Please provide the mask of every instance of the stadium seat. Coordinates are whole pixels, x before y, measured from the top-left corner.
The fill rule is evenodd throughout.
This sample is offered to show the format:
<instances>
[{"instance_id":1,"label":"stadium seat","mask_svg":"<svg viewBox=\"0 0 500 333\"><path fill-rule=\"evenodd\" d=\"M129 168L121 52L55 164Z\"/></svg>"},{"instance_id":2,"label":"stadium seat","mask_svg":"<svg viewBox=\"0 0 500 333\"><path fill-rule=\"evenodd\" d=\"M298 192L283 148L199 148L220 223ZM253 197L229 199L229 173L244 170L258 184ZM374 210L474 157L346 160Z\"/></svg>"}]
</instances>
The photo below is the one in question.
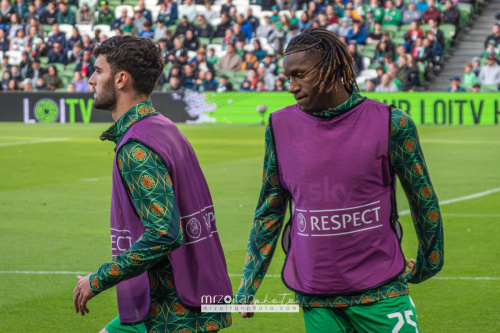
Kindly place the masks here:
<instances>
[{"instance_id":1,"label":"stadium seat","mask_svg":"<svg viewBox=\"0 0 500 333\"><path fill-rule=\"evenodd\" d=\"M400 28L399 31L404 31L405 33L410 29L411 25L412 24L404 24L399 27Z\"/></svg>"},{"instance_id":2,"label":"stadium seat","mask_svg":"<svg viewBox=\"0 0 500 333\"><path fill-rule=\"evenodd\" d=\"M93 31L97 30L98 28L101 32L101 34L103 34L108 35L111 30L110 26L106 24L99 24L94 26Z\"/></svg>"},{"instance_id":3,"label":"stadium seat","mask_svg":"<svg viewBox=\"0 0 500 333\"><path fill-rule=\"evenodd\" d=\"M41 57L39 58L40 62L40 63L42 67L46 67L46 66L48 63L48 57Z\"/></svg>"},{"instance_id":4,"label":"stadium seat","mask_svg":"<svg viewBox=\"0 0 500 333\"><path fill-rule=\"evenodd\" d=\"M483 84L482 86L481 84L480 92L498 92L498 84Z\"/></svg>"},{"instance_id":5,"label":"stadium seat","mask_svg":"<svg viewBox=\"0 0 500 333\"><path fill-rule=\"evenodd\" d=\"M18 66L21 63L22 59L22 51L14 50L10 50L12 51L6 51L5 53L8 57L9 55L9 64Z\"/></svg>"},{"instance_id":6,"label":"stadium seat","mask_svg":"<svg viewBox=\"0 0 500 333\"><path fill-rule=\"evenodd\" d=\"M383 25L382 28L382 32L389 32L390 34L391 39L393 39L394 38L397 31L398 31L398 26L396 25L392 25L393 24L389 25Z\"/></svg>"},{"instance_id":7,"label":"stadium seat","mask_svg":"<svg viewBox=\"0 0 500 333\"><path fill-rule=\"evenodd\" d=\"M201 44L209 45L210 43L210 38L199 37L198 40L201 46Z\"/></svg>"},{"instance_id":8,"label":"stadium seat","mask_svg":"<svg viewBox=\"0 0 500 333\"><path fill-rule=\"evenodd\" d=\"M452 38L454 37L456 32L456 28L455 25L451 24L441 24L439 27L440 31L441 29L444 35L449 37Z\"/></svg>"},{"instance_id":9,"label":"stadium seat","mask_svg":"<svg viewBox=\"0 0 500 333\"><path fill-rule=\"evenodd\" d=\"M211 44L222 45L223 38L221 37L214 37L216 38L212 38Z\"/></svg>"},{"instance_id":10,"label":"stadium seat","mask_svg":"<svg viewBox=\"0 0 500 333\"><path fill-rule=\"evenodd\" d=\"M121 17L122 10L125 9L127 10L127 16L133 17L133 12L134 14L133 8L132 6L126 5L120 5L115 8L115 18L117 18L117 19Z\"/></svg>"},{"instance_id":11,"label":"stadium seat","mask_svg":"<svg viewBox=\"0 0 500 333\"><path fill-rule=\"evenodd\" d=\"M60 23L59 28L60 31L65 33L66 39L68 39L72 37L73 30L73 26L68 24L61 24Z\"/></svg>"},{"instance_id":12,"label":"stadium seat","mask_svg":"<svg viewBox=\"0 0 500 333\"><path fill-rule=\"evenodd\" d=\"M60 63L50 63L49 66L54 66L57 70L58 74L62 73L65 69L65 65Z\"/></svg>"},{"instance_id":13,"label":"stadium seat","mask_svg":"<svg viewBox=\"0 0 500 333\"><path fill-rule=\"evenodd\" d=\"M81 24L79 25L75 25L78 29L81 35L86 35L92 38L93 37L92 26L87 24Z\"/></svg>"},{"instance_id":14,"label":"stadium seat","mask_svg":"<svg viewBox=\"0 0 500 333\"><path fill-rule=\"evenodd\" d=\"M420 26L421 29L424 34L424 35L430 30L430 26L428 24L424 24Z\"/></svg>"},{"instance_id":15,"label":"stadium seat","mask_svg":"<svg viewBox=\"0 0 500 333\"><path fill-rule=\"evenodd\" d=\"M396 37L392 39L392 41L396 46L396 47L405 43L405 39L402 37Z\"/></svg>"},{"instance_id":16,"label":"stadium seat","mask_svg":"<svg viewBox=\"0 0 500 333\"><path fill-rule=\"evenodd\" d=\"M229 78L234 77L234 72L231 70L221 70L217 71L217 72L216 76L219 77L223 75L227 76Z\"/></svg>"}]
</instances>

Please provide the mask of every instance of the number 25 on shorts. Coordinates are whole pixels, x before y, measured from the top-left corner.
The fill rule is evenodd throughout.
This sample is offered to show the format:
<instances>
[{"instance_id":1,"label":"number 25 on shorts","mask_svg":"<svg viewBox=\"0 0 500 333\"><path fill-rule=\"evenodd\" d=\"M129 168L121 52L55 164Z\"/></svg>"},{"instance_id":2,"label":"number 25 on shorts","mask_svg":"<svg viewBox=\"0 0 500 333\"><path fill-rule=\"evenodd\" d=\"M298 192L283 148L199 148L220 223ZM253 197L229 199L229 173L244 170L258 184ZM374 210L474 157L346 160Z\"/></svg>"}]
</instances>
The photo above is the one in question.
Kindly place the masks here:
<instances>
[{"instance_id":1,"label":"number 25 on shorts","mask_svg":"<svg viewBox=\"0 0 500 333\"><path fill-rule=\"evenodd\" d=\"M398 321L392 330L392 333L399 333L400 331L403 327L405 323L405 322L410 325L414 327L415 331L415 333L419 333L416 322L415 322L409 317L414 315L412 310L407 310L405 311L404 312L404 318L402 313L398 312L392 313L387 315L389 319L390 318L396 318L399 320ZM404 329L401 333L412 332L408 329Z\"/></svg>"}]
</instances>

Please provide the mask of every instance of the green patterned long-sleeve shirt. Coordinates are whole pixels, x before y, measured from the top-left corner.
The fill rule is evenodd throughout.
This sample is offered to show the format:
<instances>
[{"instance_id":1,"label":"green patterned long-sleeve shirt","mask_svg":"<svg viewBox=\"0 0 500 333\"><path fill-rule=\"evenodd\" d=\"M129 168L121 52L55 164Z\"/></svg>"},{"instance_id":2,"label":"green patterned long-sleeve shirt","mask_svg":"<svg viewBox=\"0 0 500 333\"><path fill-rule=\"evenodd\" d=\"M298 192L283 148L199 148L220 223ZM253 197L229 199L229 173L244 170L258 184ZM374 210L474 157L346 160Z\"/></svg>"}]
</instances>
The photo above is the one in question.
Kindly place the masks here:
<instances>
[{"instance_id":1,"label":"green patterned long-sleeve shirt","mask_svg":"<svg viewBox=\"0 0 500 333\"><path fill-rule=\"evenodd\" d=\"M151 291L151 310L150 315L145 323L149 332L173 331L187 333L215 331L231 325L231 318L230 314L204 313L191 311L180 304L175 290L172 267L166 256L182 244L182 231L171 180L167 168L158 154L141 143L132 141L124 144L117 153L117 163L121 177L128 188L141 221L146 229L142 236L125 252L117 256L111 261L102 265L90 278L92 291L97 294L125 280L148 271ZM146 100L131 108L101 135L101 140L110 140L118 145L129 128L146 117L158 115L151 104L151 100Z\"/></svg>"},{"instance_id":2,"label":"green patterned long-sleeve shirt","mask_svg":"<svg viewBox=\"0 0 500 333\"><path fill-rule=\"evenodd\" d=\"M344 307L370 303L385 299L409 294L408 283L418 283L435 275L442 268L444 250L443 229L437 196L433 189L422 150L420 144L416 126L410 117L400 109L391 108L390 162L401 183L409 202L411 213L418 239L418 251L414 268L402 274L399 278L380 287L367 291L362 294L332 297L320 297L306 296L296 293L296 299L301 307ZM239 290L236 295L237 299L251 299L257 291L268 269L278 242L287 208L288 192L280 185L277 172L276 153L269 124L265 132L265 152L262 188L254 217ZM330 109L312 114L321 118L332 118L344 113L355 107L365 99L356 89L346 102L334 109Z\"/></svg>"}]
</instances>

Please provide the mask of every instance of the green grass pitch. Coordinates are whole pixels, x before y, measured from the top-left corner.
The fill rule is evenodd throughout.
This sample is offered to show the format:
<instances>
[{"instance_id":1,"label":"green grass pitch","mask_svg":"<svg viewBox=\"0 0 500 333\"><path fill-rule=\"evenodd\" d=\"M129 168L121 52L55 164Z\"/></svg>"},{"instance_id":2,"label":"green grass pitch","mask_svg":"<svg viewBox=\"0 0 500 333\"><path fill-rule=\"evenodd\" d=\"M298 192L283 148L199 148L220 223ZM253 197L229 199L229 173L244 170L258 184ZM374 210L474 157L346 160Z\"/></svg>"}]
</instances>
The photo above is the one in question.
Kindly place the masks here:
<instances>
[{"instance_id":1,"label":"green grass pitch","mask_svg":"<svg viewBox=\"0 0 500 333\"><path fill-rule=\"evenodd\" d=\"M90 314L84 317L74 313L71 296L77 281L75 274L35 274L35 272L91 272L110 259L109 217L113 144L99 141L98 136L109 124L41 125L27 125L16 123L0 123L0 332L96 332L117 315L114 290L106 291L89 302ZM498 316L500 309L500 253L498 242L500 231L500 191L480 197L443 205L445 240L445 266L437 278L410 287L422 332L500 332ZM259 126L181 126L179 126L195 148L213 195L218 229L225 252L234 292L238 286L254 210L260 189L264 148L264 128ZM420 127L419 132L433 183L441 201L465 196L500 187L500 126L465 127ZM254 318L244 320L234 313L233 326L223 332L304 332L302 314L288 313L284 314L256 314ZM403 249L408 258L416 255L416 237L410 217L406 215L401 218L404 229ZM278 277L266 277L257 297L274 296L288 292ZM285 256L278 248L268 274L279 275ZM399 211L409 208L404 193L398 190ZM59 138L66 140L31 144L18 142ZM29 271L33 274L19 274L12 271Z\"/></svg>"}]
</instances>

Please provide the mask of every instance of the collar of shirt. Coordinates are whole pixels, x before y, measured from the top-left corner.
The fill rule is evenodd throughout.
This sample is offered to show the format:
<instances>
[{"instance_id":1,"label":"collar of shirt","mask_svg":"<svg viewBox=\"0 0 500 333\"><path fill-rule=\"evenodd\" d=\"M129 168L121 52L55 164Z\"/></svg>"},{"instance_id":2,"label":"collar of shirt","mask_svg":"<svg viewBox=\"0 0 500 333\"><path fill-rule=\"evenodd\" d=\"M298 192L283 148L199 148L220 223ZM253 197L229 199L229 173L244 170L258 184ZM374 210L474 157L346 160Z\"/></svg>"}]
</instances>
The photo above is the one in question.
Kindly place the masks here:
<instances>
[{"instance_id":1,"label":"collar of shirt","mask_svg":"<svg viewBox=\"0 0 500 333\"><path fill-rule=\"evenodd\" d=\"M342 104L335 108L331 108L326 110L319 111L312 114L314 116L320 118L329 118L337 116L346 112L350 110L366 99L366 97L361 96L361 95L357 88L353 86L353 91L350 97Z\"/></svg>"},{"instance_id":2,"label":"collar of shirt","mask_svg":"<svg viewBox=\"0 0 500 333\"><path fill-rule=\"evenodd\" d=\"M131 108L126 112L117 120L105 131L99 136L102 141L108 140L118 144L121 139L127 131L133 124L142 119L152 115L158 114L153 107L150 99L144 101L139 103Z\"/></svg>"}]
</instances>

